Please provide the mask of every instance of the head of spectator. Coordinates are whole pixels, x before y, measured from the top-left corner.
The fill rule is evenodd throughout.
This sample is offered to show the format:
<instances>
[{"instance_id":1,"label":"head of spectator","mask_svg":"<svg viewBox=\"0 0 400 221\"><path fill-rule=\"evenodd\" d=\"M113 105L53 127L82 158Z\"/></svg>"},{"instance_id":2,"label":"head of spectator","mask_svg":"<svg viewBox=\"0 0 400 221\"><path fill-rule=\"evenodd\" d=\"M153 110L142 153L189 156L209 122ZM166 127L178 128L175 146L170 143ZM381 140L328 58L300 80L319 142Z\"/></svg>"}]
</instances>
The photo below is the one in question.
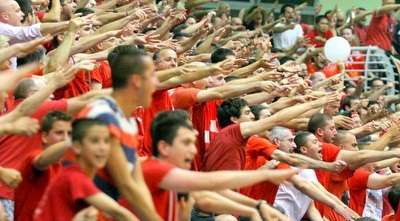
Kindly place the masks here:
<instances>
[{"instance_id":1,"label":"head of spectator","mask_svg":"<svg viewBox=\"0 0 400 221\"><path fill-rule=\"evenodd\" d=\"M310 79L312 83L312 85L316 85L317 83L325 80L326 78L325 74L322 72L316 71L318 72L313 73L310 78Z\"/></svg>"},{"instance_id":2,"label":"head of spectator","mask_svg":"<svg viewBox=\"0 0 400 221\"><path fill-rule=\"evenodd\" d=\"M152 154L156 157L165 162L172 163L180 168L189 170L195 155L197 154L196 141L196 132L189 120L190 118L189 114L186 111L180 110L174 111L166 111L158 113L153 119L151 124L152 146L153 149Z\"/></svg>"},{"instance_id":3,"label":"head of spectator","mask_svg":"<svg viewBox=\"0 0 400 221\"><path fill-rule=\"evenodd\" d=\"M301 132L295 136L294 141L296 147L293 151L299 154L302 154L316 160L322 160L322 153L321 155L322 145L320 141L319 141L315 135L309 132Z\"/></svg>"},{"instance_id":4,"label":"head of spectator","mask_svg":"<svg viewBox=\"0 0 400 221\"><path fill-rule=\"evenodd\" d=\"M341 36L346 39L349 43L353 43L355 38L355 33L353 29L351 28L344 28L342 31Z\"/></svg>"},{"instance_id":5,"label":"head of spectator","mask_svg":"<svg viewBox=\"0 0 400 221\"><path fill-rule=\"evenodd\" d=\"M84 25L79 27L78 32L77 30L77 35L80 37L85 37L90 35L94 33L93 26L90 22L89 24ZM83 9L84 13L86 14L87 12L89 15L92 10L89 10ZM76 14L79 12L75 12L74 10L74 14ZM80 15L81 17L85 15L82 15L84 14Z\"/></svg>"},{"instance_id":6,"label":"head of spectator","mask_svg":"<svg viewBox=\"0 0 400 221\"><path fill-rule=\"evenodd\" d=\"M241 98L230 98L221 103L217 110L217 115L218 121L222 129L223 128L233 124L245 122L254 121L254 116L249 107L247 101Z\"/></svg>"},{"instance_id":7,"label":"head of spectator","mask_svg":"<svg viewBox=\"0 0 400 221\"><path fill-rule=\"evenodd\" d=\"M14 91L14 99L17 100L24 99L32 95L42 88L46 85L44 81L40 79L29 78L25 78L18 83ZM49 99L53 99L55 95L51 95L49 98Z\"/></svg>"},{"instance_id":8,"label":"head of spectator","mask_svg":"<svg viewBox=\"0 0 400 221\"><path fill-rule=\"evenodd\" d=\"M292 24L290 23L294 22L295 16L295 9L293 5L286 4L281 7L280 14L285 20L286 24Z\"/></svg>"},{"instance_id":9,"label":"head of spectator","mask_svg":"<svg viewBox=\"0 0 400 221\"><path fill-rule=\"evenodd\" d=\"M328 104L324 107L324 113L331 116L335 116L339 114L340 108L340 101L334 101L336 102L332 102Z\"/></svg>"},{"instance_id":10,"label":"head of spectator","mask_svg":"<svg viewBox=\"0 0 400 221\"><path fill-rule=\"evenodd\" d=\"M363 124L361 120L361 118L358 112L354 110L347 110L342 113L341 114L341 115L351 118L353 122L352 127L353 128L361 127Z\"/></svg>"},{"instance_id":11,"label":"head of spectator","mask_svg":"<svg viewBox=\"0 0 400 221\"><path fill-rule=\"evenodd\" d=\"M354 151L358 151L359 150L358 145L357 139L356 139L355 135L348 131L343 130L339 130L338 129L337 134L333 140L333 144L334 144L344 150Z\"/></svg>"},{"instance_id":12,"label":"head of spectator","mask_svg":"<svg viewBox=\"0 0 400 221\"><path fill-rule=\"evenodd\" d=\"M371 88L370 86L371 91L376 91L380 89L384 86L384 82L379 78L373 78L371 81Z\"/></svg>"},{"instance_id":13,"label":"head of spectator","mask_svg":"<svg viewBox=\"0 0 400 221\"><path fill-rule=\"evenodd\" d=\"M344 89L344 93L347 94L352 95L355 91L356 87L352 84L347 84L345 88Z\"/></svg>"},{"instance_id":14,"label":"head of spectator","mask_svg":"<svg viewBox=\"0 0 400 221\"><path fill-rule=\"evenodd\" d=\"M40 49L40 50L33 52L24 57L20 58L17 58L17 67L27 64L31 63L32 62L40 63L44 61L45 59L45 49Z\"/></svg>"},{"instance_id":15,"label":"head of spectator","mask_svg":"<svg viewBox=\"0 0 400 221\"><path fill-rule=\"evenodd\" d=\"M77 158L78 163L82 166L83 165L87 166L86 170L90 170L103 168L107 162L109 154L111 149L110 140L110 133L108 127L106 123L100 120L96 119L77 119L72 125L72 140L73 144L72 148Z\"/></svg>"},{"instance_id":16,"label":"head of spectator","mask_svg":"<svg viewBox=\"0 0 400 221\"><path fill-rule=\"evenodd\" d=\"M211 62L213 63L217 63L229 58L233 58L235 57L235 53L232 50L223 48L217 48L211 55ZM212 77L213 80L212 83L207 86L207 88L211 88L223 85L227 82L224 79L224 74L220 73L222 74L214 75Z\"/></svg>"},{"instance_id":17,"label":"head of spectator","mask_svg":"<svg viewBox=\"0 0 400 221\"><path fill-rule=\"evenodd\" d=\"M392 187L391 188L388 194L388 199L390 204L394 211L396 211L399 205L400 197L400 184L397 184Z\"/></svg>"},{"instance_id":18,"label":"head of spectator","mask_svg":"<svg viewBox=\"0 0 400 221\"><path fill-rule=\"evenodd\" d=\"M123 32L123 36L126 37L131 36L140 32L141 28L141 24L137 21L134 20L134 21L129 22L125 27L124 31ZM150 28L154 28L156 27L152 27ZM143 31L145 30L144 28Z\"/></svg>"},{"instance_id":19,"label":"head of spectator","mask_svg":"<svg viewBox=\"0 0 400 221\"><path fill-rule=\"evenodd\" d=\"M295 12L293 13L295 13L293 21L294 22L298 24L302 23L301 22L302 17L301 14L301 10L295 10Z\"/></svg>"},{"instance_id":20,"label":"head of spectator","mask_svg":"<svg viewBox=\"0 0 400 221\"><path fill-rule=\"evenodd\" d=\"M0 22L8 24L14 26L22 26L22 21L24 17L24 13L22 12L20 7L16 1L12 0L3 0L1 1L0 2Z\"/></svg>"},{"instance_id":21,"label":"head of spectator","mask_svg":"<svg viewBox=\"0 0 400 221\"><path fill-rule=\"evenodd\" d=\"M154 64L150 56L144 52L136 49L130 45L124 45L122 46L118 46L109 54L107 59L109 64L110 64L114 93L119 93L136 98L137 106L142 106L145 108L150 107L152 99L152 95L158 83L157 77L155 74L155 69Z\"/></svg>"},{"instance_id":22,"label":"head of spectator","mask_svg":"<svg viewBox=\"0 0 400 221\"><path fill-rule=\"evenodd\" d=\"M33 11L32 2L33 1L27 0L16 0L16 1L20 7L22 12L24 13L24 16L22 20L20 21L25 25L23 26L28 26L34 24L33 21L34 21L33 16L35 16Z\"/></svg>"},{"instance_id":23,"label":"head of spectator","mask_svg":"<svg viewBox=\"0 0 400 221\"><path fill-rule=\"evenodd\" d=\"M336 13L336 18L335 27L338 28L342 26L345 22L346 18L346 14L341 10L338 10Z\"/></svg>"},{"instance_id":24,"label":"head of spectator","mask_svg":"<svg viewBox=\"0 0 400 221\"><path fill-rule=\"evenodd\" d=\"M277 126L273 128L272 128L270 132L270 137L269 139L271 143L277 145L281 151L288 153L292 153L296 148L296 144L294 142L294 137L292 132L290 129L283 127Z\"/></svg>"},{"instance_id":25,"label":"head of spectator","mask_svg":"<svg viewBox=\"0 0 400 221\"><path fill-rule=\"evenodd\" d=\"M255 14L254 15L250 20L249 22L245 22L244 26L245 25L247 29L251 30L255 30L256 28L261 26L265 24L266 19L264 16L263 10L260 6L256 5L253 5L248 11L245 16L246 18L249 14L250 15L256 10Z\"/></svg>"},{"instance_id":26,"label":"head of spectator","mask_svg":"<svg viewBox=\"0 0 400 221\"><path fill-rule=\"evenodd\" d=\"M188 16L185 21L184 23L187 27L188 26L196 24L196 21L194 17L192 16Z\"/></svg>"},{"instance_id":27,"label":"head of spectator","mask_svg":"<svg viewBox=\"0 0 400 221\"><path fill-rule=\"evenodd\" d=\"M355 25L359 26L360 27L364 27L366 25L367 19L368 18L364 17L359 20L355 21ZM367 10L365 8L361 7L360 7L356 9L355 15L357 15L361 13L363 13Z\"/></svg>"},{"instance_id":28,"label":"head of spectator","mask_svg":"<svg viewBox=\"0 0 400 221\"><path fill-rule=\"evenodd\" d=\"M314 62L315 66L320 70L322 69L329 64L329 62L325 55L323 54L325 53L318 53L315 57Z\"/></svg>"},{"instance_id":29,"label":"head of spectator","mask_svg":"<svg viewBox=\"0 0 400 221\"><path fill-rule=\"evenodd\" d=\"M231 24L233 27L242 26L243 24L242 19L238 17L233 17L231 20Z\"/></svg>"},{"instance_id":30,"label":"head of spectator","mask_svg":"<svg viewBox=\"0 0 400 221\"><path fill-rule=\"evenodd\" d=\"M60 0L61 4L61 20L64 21L70 20L74 11L76 10L77 5L74 0Z\"/></svg>"},{"instance_id":31,"label":"head of spectator","mask_svg":"<svg viewBox=\"0 0 400 221\"><path fill-rule=\"evenodd\" d=\"M331 116L326 114L314 114L310 119L308 125L308 131L314 134L320 141L328 143L332 143L334 138L337 134L337 130L336 129L335 124Z\"/></svg>"},{"instance_id":32,"label":"head of spectator","mask_svg":"<svg viewBox=\"0 0 400 221\"><path fill-rule=\"evenodd\" d=\"M153 54L153 60L157 71L166 70L172 68L174 68L178 66L177 61L177 56L176 52L172 49L168 48L164 48L157 51Z\"/></svg>"},{"instance_id":33,"label":"head of spectator","mask_svg":"<svg viewBox=\"0 0 400 221\"><path fill-rule=\"evenodd\" d=\"M341 107L342 110L349 110L354 107L358 104L360 103L360 99L353 95L351 95L347 96L347 97L343 99Z\"/></svg>"},{"instance_id":34,"label":"head of spectator","mask_svg":"<svg viewBox=\"0 0 400 221\"><path fill-rule=\"evenodd\" d=\"M44 148L45 148L59 142L64 141L71 139L72 129L72 120L73 120L72 116L64 112L60 111L52 111L47 114L42 120L41 127L41 135L42 141Z\"/></svg>"},{"instance_id":35,"label":"head of spectator","mask_svg":"<svg viewBox=\"0 0 400 221\"><path fill-rule=\"evenodd\" d=\"M109 49L118 45L119 45L119 42L117 38L115 37L111 37L107 39L102 41L96 45L91 48L90 49L91 52L94 53L103 51Z\"/></svg>"},{"instance_id":36,"label":"head of spectator","mask_svg":"<svg viewBox=\"0 0 400 221\"><path fill-rule=\"evenodd\" d=\"M173 39L176 39L178 43L182 42L192 37L193 35L188 33L180 32L181 33L176 33L173 37Z\"/></svg>"},{"instance_id":37,"label":"head of spectator","mask_svg":"<svg viewBox=\"0 0 400 221\"><path fill-rule=\"evenodd\" d=\"M209 76L202 79L196 80L196 81L184 84L182 84L183 87L190 88L196 88L202 90L206 89L208 84L212 84L213 79L211 78L213 77ZM201 62L193 62L190 64L194 64L198 66L199 67L206 66L206 64Z\"/></svg>"},{"instance_id":38,"label":"head of spectator","mask_svg":"<svg viewBox=\"0 0 400 221\"><path fill-rule=\"evenodd\" d=\"M226 17L227 18L229 18L231 11L230 5L228 3L224 2L220 2L216 9L217 17L219 17L223 19Z\"/></svg>"},{"instance_id":39,"label":"head of spectator","mask_svg":"<svg viewBox=\"0 0 400 221\"><path fill-rule=\"evenodd\" d=\"M329 22L328 18L324 15L320 15L315 18L315 28L318 34L321 35L325 34L329 29Z\"/></svg>"},{"instance_id":40,"label":"head of spectator","mask_svg":"<svg viewBox=\"0 0 400 221\"><path fill-rule=\"evenodd\" d=\"M368 113L371 114L376 114L381 112L382 108L382 107L379 102L375 101L369 101L367 108L368 109Z\"/></svg>"},{"instance_id":41,"label":"head of spectator","mask_svg":"<svg viewBox=\"0 0 400 221\"><path fill-rule=\"evenodd\" d=\"M262 119L267 118L271 116L271 113L269 109L264 105L257 105L255 106L250 106L250 109L254 116L254 120L257 120L255 121ZM258 135L262 137L263 137L269 140L270 136L270 131L268 130L265 131Z\"/></svg>"},{"instance_id":42,"label":"head of spectator","mask_svg":"<svg viewBox=\"0 0 400 221\"><path fill-rule=\"evenodd\" d=\"M394 0L382 0L382 6L394 4L396 4L396 1Z\"/></svg>"}]
</instances>

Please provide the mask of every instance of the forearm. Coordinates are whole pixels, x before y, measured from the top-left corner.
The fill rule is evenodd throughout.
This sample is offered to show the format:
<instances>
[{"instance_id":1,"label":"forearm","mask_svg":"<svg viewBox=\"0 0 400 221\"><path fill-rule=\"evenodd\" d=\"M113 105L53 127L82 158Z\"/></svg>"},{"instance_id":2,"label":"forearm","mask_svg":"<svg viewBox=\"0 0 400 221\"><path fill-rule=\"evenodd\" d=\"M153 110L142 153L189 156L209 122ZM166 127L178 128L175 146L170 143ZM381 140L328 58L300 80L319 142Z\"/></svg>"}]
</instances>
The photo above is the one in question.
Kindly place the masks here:
<instances>
[{"instance_id":1,"label":"forearm","mask_svg":"<svg viewBox=\"0 0 400 221\"><path fill-rule=\"evenodd\" d=\"M68 141L64 141L57 143L45 149L45 151L40 155L36 158L34 160L34 167L39 170L44 170L49 166L60 161L62 159L66 152L68 145Z\"/></svg>"},{"instance_id":2,"label":"forearm","mask_svg":"<svg viewBox=\"0 0 400 221\"><path fill-rule=\"evenodd\" d=\"M79 0L77 3L76 8L79 9L77 8L82 8L86 7L86 6L89 2L89 0Z\"/></svg>"},{"instance_id":3,"label":"forearm","mask_svg":"<svg viewBox=\"0 0 400 221\"><path fill-rule=\"evenodd\" d=\"M295 183L295 187L303 193L312 199L322 203L326 205L331 208L337 206L337 203L328 196L321 191L308 181L304 181L306 182L303 182L299 185Z\"/></svg>"},{"instance_id":4,"label":"forearm","mask_svg":"<svg viewBox=\"0 0 400 221\"><path fill-rule=\"evenodd\" d=\"M127 16L115 21L107 24L103 26L94 32L91 36L96 35L110 31L122 29L124 27L132 20L131 16Z\"/></svg>"},{"instance_id":5,"label":"forearm","mask_svg":"<svg viewBox=\"0 0 400 221\"><path fill-rule=\"evenodd\" d=\"M108 13L97 16L96 15L96 20L100 22L102 26L103 25L108 24L108 23L113 22L122 18L126 16L127 15L126 12L120 12L118 13Z\"/></svg>"},{"instance_id":6,"label":"forearm","mask_svg":"<svg viewBox=\"0 0 400 221\"><path fill-rule=\"evenodd\" d=\"M249 94L243 97L242 98L247 101L249 105L259 105L265 102L269 102L277 96L272 93L260 92L261 93L257 93ZM268 108L269 109L270 109L269 105Z\"/></svg>"},{"instance_id":7,"label":"forearm","mask_svg":"<svg viewBox=\"0 0 400 221\"><path fill-rule=\"evenodd\" d=\"M377 9L376 13L380 15L387 13L389 13L394 10L396 10L400 8L400 4L393 4L389 5L386 5L381 7Z\"/></svg>"},{"instance_id":8,"label":"forearm","mask_svg":"<svg viewBox=\"0 0 400 221\"><path fill-rule=\"evenodd\" d=\"M43 36L49 34L53 36L66 30L68 26L69 21L62 21L64 22L48 23L41 23L40 27L40 31Z\"/></svg>"},{"instance_id":9,"label":"forearm","mask_svg":"<svg viewBox=\"0 0 400 221\"><path fill-rule=\"evenodd\" d=\"M75 54L84 52L101 42L113 36L110 32L105 32L107 33L102 33L97 35L93 35L82 38L78 43L72 46L70 52L69 56L71 56Z\"/></svg>"},{"instance_id":10,"label":"forearm","mask_svg":"<svg viewBox=\"0 0 400 221\"><path fill-rule=\"evenodd\" d=\"M373 163L373 170L375 171L386 168L395 163L399 162L400 160L399 158L390 158L392 159L388 159L380 161Z\"/></svg>"},{"instance_id":11,"label":"forearm","mask_svg":"<svg viewBox=\"0 0 400 221\"><path fill-rule=\"evenodd\" d=\"M364 148L364 150L368 150L383 151L386 146L388 145L391 140L395 138L397 134L393 135L391 135L393 134L389 132L387 133L379 139L373 143Z\"/></svg>"},{"instance_id":12,"label":"forearm","mask_svg":"<svg viewBox=\"0 0 400 221\"><path fill-rule=\"evenodd\" d=\"M159 84L157 88L159 90L164 89L168 89L185 83L189 83L207 77L212 74L213 70L214 72L216 70L212 67L210 66L207 66L203 67L197 67L197 68L194 72L189 74L190 75L179 75L171 78Z\"/></svg>"},{"instance_id":13,"label":"forearm","mask_svg":"<svg viewBox=\"0 0 400 221\"><path fill-rule=\"evenodd\" d=\"M363 150L359 150L351 156L344 159L343 160L349 165L350 169L354 170L368 163L373 162L379 161L387 159L396 157L396 154L391 151L382 152L382 151Z\"/></svg>"},{"instance_id":14,"label":"forearm","mask_svg":"<svg viewBox=\"0 0 400 221\"><path fill-rule=\"evenodd\" d=\"M281 33L285 31L290 29L290 26L289 25L285 25L283 26L275 27L274 30L275 33Z\"/></svg>"},{"instance_id":15,"label":"forearm","mask_svg":"<svg viewBox=\"0 0 400 221\"><path fill-rule=\"evenodd\" d=\"M307 131L308 130L308 126L309 118L296 118L298 119L293 119L287 122L282 125L283 126L290 129Z\"/></svg>"},{"instance_id":16,"label":"forearm","mask_svg":"<svg viewBox=\"0 0 400 221\"><path fill-rule=\"evenodd\" d=\"M251 64L241 68L235 70L228 75L231 76L237 76L243 78L244 78L251 74L255 71L260 67L260 62L258 61Z\"/></svg>"},{"instance_id":17,"label":"forearm","mask_svg":"<svg viewBox=\"0 0 400 221\"><path fill-rule=\"evenodd\" d=\"M191 9L196 7L210 2L210 0L196 0L194 1L190 1L185 4L186 9L190 10Z\"/></svg>"},{"instance_id":18,"label":"forearm","mask_svg":"<svg viewBox=\"0 0 400 221\"><path fill-rule=\"evenodd\" d=\"M213 36L212 34L208 36L207 36L205 40L199 45L199 48L198 46L196 52L200 54L203 53L211 53L214 49L213 45L212 47L213 40Z\"/></svg>"},{"instance_id":19,"label":"forearm","mask_svg":"<svg viewBox=\"0 0 400 221\"><path fill-rule=\"evenodd\" d=\"M378 90L373 92L373 93L368 96L368 98L370 101L374 101L378 100L379 96L384 95L386 90L388 89L384 86Z\"/></svg>"},{"instance_id":20,"label":"forearm","mask_svg":"<svg viewBox=\"0 0 400 221\"><path fill-rule=\"evenodd\" d=\"M309 219L315 221L324 221L324 220L319 212L316 208L313 201L310 204L309 208L307 209L306 213Z\"/></svg>"},{"instance_id":21,"label":"forearm","mask_svg":"<svg viewBox=\"0 0 400 221\"><path fill-rule=\"evenodd\" d=\"M43 71L43 75L54 71L59 67L61 67L65 65L68 61L70 55L70 51L72 46L72 44L75 38L75 31L69 31L65 36L64 34L64 38L60 45L55 50L51 55L50 61L48 63L45 67Z\"/></svg>"},{"instance_id":22,"label":"forearm","mask_svg":"<svg viewBox=\"0 0 400 221\"><path fill-rule=\"evenodd\" d=\"M272 103L268 106L269 111L270 109L271 114L273 114L288 107L290 107L296 105L298 103L295 99L287 98L282 98L277 101Z\"/></svg>"},{"instance_id":23,"label":"forearm","mask_svg":"<svg viewBox=\"0 0 400 221\"><path fill-rule=\"evenodd\" d=\"M262 25L262 30L265 32L269 32L270 30L274 28L274 26L280 22L279 18L278 20L276 20L272 22L268 23L263 26Z\"/></svg>"},{"instance_id":24,"label":"forearm","mask_svg":"<svg viewBox=\"0 0 400 221\"><path fill-rule=\"evenodd\" d=\"M213 100L217 99L222 100L230 98L237 97L244 94L255 91L260 89L259 84L259 82L249 82L251 83L236 85L230 85L226 84L221 86L209 89L211 93L218 95L216 96L215 96ZM204 102L206 101L201 101Z\"/></svg>"},{"instance_id":25,"label":"forearm","mask_svg":"<svg viewBox=\"0 0 400 221\"><path fill-rule=\"evenodd\" d=\"M206 191L197 191L192 193L192 195L195 199L196 203L196 207L204 211L211 212L219 214L238 214L242 216L251 217L257 212L254 208L243 205L236 201L223 196L218 194L214 192Z\"/></svg>"},{"instance_id":26,"label":"forearm","mask_svg":"<svg viewBox=\"0 0 400 221\"><path fill-rule=\"evenodd\" d=\"M158 39L163 39L168 33L170 29L171 27L172 29L171 23L170 25L171 20L167 19L162 23L162 24L160 28L156 29L155 34L155 35L159 35Z\"/></svg>"},{"instance_id":27,"label":"forearm","mask_svg":"<svg viewBox=\"0 0 400 221\"><path fill-rule=\"evenodd\" d=\"M244 205L255 208L258 202L257 200L251 198L244 195L228 189L223 190L215 191L219 194L229 199Z\"/></svg>"},{"instance_id":28,"label":"forearm","mask_svg":"<svg viewBox=\"0 0 400 221\"><path fill-rule=\"evenodd\" d=\"M201 33L197 33L197 34L193 36L182 42L178 45L176 53L179 54L183 53L192 48L197 42L201 37L202 35Z\"/></svg>"},{"instance_id":29,"label":"forearm","mask_svg":"<svg viewBox=\"0 0 400 221\"><path fill-rule=\"evenodd\" d=\"M189 26L183 30L183 32L192 34L197 31L203 26L206 21L206 20L199 22Z\"/></svg>"},{"instance_id":30,"label":"forearm","mask_svg":"<svg viewBox=\"0 0 400 221\"><path fill-rule=\"evenodd\" d=\"M330 163L318 160L315 160L309 157L299 154L290 154L289 164L293 166L297 166L306 165L309 167L307 168L319 170L331 171L332 167L331 168L332 164Z\"/></svg>"},{"instance_id":31,"label":"forearm","mask_svg":"<svg viewBox=\"0 0 400 221\"><path fill-rule=\"evenodd\" d=\"M61 9L61 5L60 1L51 1L51 9L46 13L45 14L43 18L43 22L58 22L60 21Z\"/></svg>"},{"instance_id":32,"label":"forearm","mask_svg":"<svg viewBox=\"0 0 400 221\"><path fill-rule=\"evenodd\" d=\"M107 2L106 2L99 6L96 6L93 8L98 9L105 10L113 8L115 8L118 2L118 0L112 0Z\"/></svg>"}]
</instances>

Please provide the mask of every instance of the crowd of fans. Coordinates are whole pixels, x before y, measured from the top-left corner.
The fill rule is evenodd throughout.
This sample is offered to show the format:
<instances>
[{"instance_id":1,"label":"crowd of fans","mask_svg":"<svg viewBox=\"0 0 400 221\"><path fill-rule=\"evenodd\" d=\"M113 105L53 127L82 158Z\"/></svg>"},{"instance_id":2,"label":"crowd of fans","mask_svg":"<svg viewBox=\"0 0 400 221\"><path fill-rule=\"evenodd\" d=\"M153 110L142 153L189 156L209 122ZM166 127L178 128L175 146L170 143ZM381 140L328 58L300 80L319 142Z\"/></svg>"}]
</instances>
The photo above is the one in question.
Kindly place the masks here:
<instances>
[{"instance_id":1,"label":"crowd of fans","mask_svg":"<svg viewBox=\"0 0 400 221\"><path fill-rule=\"evenodd\" d=\"M330 63L323 53L324 44L333 36L342 36L353 46L376 46L395 58L400 50L400 22L400 5L393 0L383 0L381 7L369 12L361 7L343 11L338 6L322 15L322 4L315 5L315 24L302 23L301 13L308 5L279 5L278 0L268 8L258 5L240 11L237 17L232 16L229 4L220 1L215 9L203 9L198 7L215 0L111 0L105 1L83 0L0 0L0 165L0 221L48 221L125 220L167 221L296 220L330 221L353 220L400 220L400 94L387 95L387 91L395 87L398 82L387 82L378 71L364 74L366 59L363 52L352 50L349 60ZM371 16L370 25L366 24L366 16Z\"/></svg>"}]
</instances>

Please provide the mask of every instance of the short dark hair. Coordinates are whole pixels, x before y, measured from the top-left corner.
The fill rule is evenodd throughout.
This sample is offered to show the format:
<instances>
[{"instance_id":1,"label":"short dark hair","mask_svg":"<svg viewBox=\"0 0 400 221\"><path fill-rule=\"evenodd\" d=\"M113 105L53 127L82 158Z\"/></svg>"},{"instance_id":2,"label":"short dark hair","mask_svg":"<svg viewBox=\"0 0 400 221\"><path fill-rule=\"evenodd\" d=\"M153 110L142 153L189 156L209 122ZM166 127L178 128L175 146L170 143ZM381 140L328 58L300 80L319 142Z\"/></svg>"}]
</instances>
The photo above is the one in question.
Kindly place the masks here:
<instances>
[{"instance_id":1,"label":"short dark hair","mask_svg":"<svg viewBox=\"0 0 400 221\"><path fill-rule=\"evenodd\" d=\"M394 211L396 211L399 205L400 193L400 184L395 184L390 190L388 194L388 199L391 206Z\"/></svg>"},{"instance_id":2,"label":"short dark hair","mask_svg":"<svg viewBox=\"0 0 400 221\"><path fill-rule=\"evenodd\" d=\"M293 5L287 4L286 4L282 6L280 12L282 14L284 14L286 12L286 8L292 8L294 10L295 9Z\"/></svg>"},{"instance_id":3,"label":"short dark hair","mask_svg":"<svg viewBox=\"0 0 400 221\"><path fill-rule=\"evenodd\" d=\"M317 24L323 19L327 19L329 21L328 17L324 15L320 15L316 17L315 20L315 24Z\"/></svg>"},{"instance_id":4,"label":"short dark hair","mask_svg":"<svg viewBox=\"0 0 400 221\"><path fill-rule=\"evenodd\" d=\"M113 87L113 89L120 89L125 87L127 83L131 76L136 74L142 76L146 70L147 66L145 65L144 58L149 55L144 52L139 50L130 45L122 45L114 48L113 52L110 52L107 59L111 68Z\"/></svg>"},{"instance_id":5,"label":"short dark hair","mask_svg":"<svg viewBox=\"0 0 400 221\"><path fill-rule=\"evenodd\" d=\"M347 105L350 109L351 102L352 100L356 100L359 99L359 98L353 95L350 95L346 97L342 100L341 109L345 110L345 108Z\"/></svg>"},{"instance_id":6,"label":"short dark hair","mask_svg":"<svg viewBox=\"0 0 400 221\"><path fill-rule=\"evenodd\" d=\"M306 144L309 140L309 138L308 137L313 134L311 133L306 131L302 131L296 135L294 139L294 143L296 144L296 148L294 150L295 153L301 153L300 148L302 146L306 146Z\"/></svg>"},{"instance_id":7,"label":"short dark hair","mask_svg":"<svg viewBox=\"0 0 400 221\"><path fill-rule=\"evenodd\" d=\"M324 114L314 114L310 119L308 125L308 131L314 134L315 134L318 128L322 128L326 126L328 120L332 120L332 118L330 115Z\"/></svg>"},{"instance_id":8,"label":"short dark hair","mask_svg":"<svg viewBox=\"0 0 400 221\"><path fill-rule=\"evenodd\" d=\"M22 22L22 23L26 21L26 19L30 13L32 15L30 16L35 16L32 9L32 1L30 0L16 0L16 1L20 7L22 12L24 13L24 16L21 22Z\"/></svg>"},{"instance_id":9,"label":"short dark hair","mask_svg":"<svg viewBox=\"0 0 400 221\"><path fill-rule=\"evenodd\" d=\"M65 112L61 111L52 111L47 114L46 114L42 120L41 125L41 131L47 133L52 129L54 122L58 121L71 122L72 122L73 118L71 115Z\"/></svg>"},{"instance_id":10,"label":"short dark hair","mask_svg":"<svg viewBox=\"0 0 400 221\"><path fill-rule=\"evenodd\" d=\"M79 8L77 9L73 12L74 14L81 13L81 16L79 17L85 16L90 14L94 14L95 13L93 9L92 11L92 9L83 7L84 8Z\"/></svg>"},{"instance_id":11,"label":"short dark hair","mask_svg":"<svg viewBox=\"0 0 400 221\"><path fill-rule=\"evenodd\" d=\"M211 62L213 63L217 63L225 60L229 56L235 56L235 52L229 49L221 48L217 48L211 55Z\"/></svg>"},{"instance_id":12,"label":"short dark hair","mask_svg":"<svg viewBox=\"0 0 400 221\"><path fill-rule=\"evenodd\" d=\"M45 56L45 49L40 49L38 50L33 52L27 55L26 56L21 58L17 58L17 65L18 67L32 62L40 62Z\"/></svg>"},{"instance_id":13,"label":"short dark hair","mask_svg":"<svg viewBox=\"0 0 400 221\"><path fill-rule=\"evenodd\" d=\"M150 129L152 138L152 152L153 156L157 157L159 156L158 143L163 140L169 144L172 144L177 134L177 132L181 127L186 128L190 130L194 130L193 126L189 123L190 115L186 111L182 110L176 110L174 111L166 111L160 112L153 118Z\"/></svg>"},{"instance_id":14,"label":"short dark hair","mask_svg":"<svg viewBox=\"0 0 400 221\"><path fill-rule=\"evenodd\" d=\"M160 55L163 51L170 50L175 51L171 48L164 48L157 50L153 55L152 57L153 61L159 61L160 57Z\"/></svg>"},{"instance_id":15,"label":"short dark hair","mask_svg":"<svg viewBox=\"0 0 400 221\"><path fill-rule=\"evenodd\" d=\"M81 118L83 119L78 119L73 122L72 127L72 141L75 141L82 142L82 141L85 137L87 132L91 127L96 126L103 126L108 128L108 126L104 121L97 119Z\"/></svg>"},{"instance_id":16,"label":"short dark hair","mask_svg":"<svg viewBox=\"0 0 400 221\"><path fill-rule=\"evenodd\" d=\"M256 120L256 121L260 119L260 113L262 110L269 109L266 106L262 105L257 105L253 106L250 106L250 109L254 116L255 117L254 120Z\"/></svg>"},{"instance_id":17,"label":"short dark hair","mask_svg":"<svg viewBox=\"0 0 400 221\"><path fill-rule=\"evenodd\" d=\"M232 124L234 124L233 123L230 118L235 117L239 118L241 114L241 109L246 106L248 106L248 105L247 101L241 98L231 98L222 102L220 106L218 107L217 112L217 116L219 124L219 125L223 128Z\"/></svg>"}]
</instances>

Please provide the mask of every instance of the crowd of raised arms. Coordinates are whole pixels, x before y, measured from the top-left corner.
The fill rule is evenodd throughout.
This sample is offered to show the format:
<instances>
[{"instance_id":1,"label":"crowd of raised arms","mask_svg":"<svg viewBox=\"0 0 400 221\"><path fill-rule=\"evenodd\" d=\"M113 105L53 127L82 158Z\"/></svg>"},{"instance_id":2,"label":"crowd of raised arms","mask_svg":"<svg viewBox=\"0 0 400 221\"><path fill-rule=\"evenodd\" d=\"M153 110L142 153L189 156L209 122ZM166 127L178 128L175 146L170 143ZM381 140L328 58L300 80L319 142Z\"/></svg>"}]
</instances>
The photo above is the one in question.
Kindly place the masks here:
<instances>
[{"instance_id":1,"label":"crowd of raised arms","mask_svg":"<svg viewBox=\"0 0 400 221\"><path fill-rule=\"evenodd\" d=\"M362 7L325 9L321 4L284 5L278 1L265 7L261 4L234 12L226 2L214 0L0 0L0 221L215 221L336 221L367 220L400 221L400 94L392 93L398 86L379 71L382 65L371 65L362 48L372 46L395 58L400 52L400 6L393 0L384 0L379 8L369 11ZM330 62L324 52L325 43L334 36L342 36L354 49L346 61ZM314 24L302 23L302 11L314 8ZM216 8L201 8L213 2Z\"/></svg>"}]
</instances>

